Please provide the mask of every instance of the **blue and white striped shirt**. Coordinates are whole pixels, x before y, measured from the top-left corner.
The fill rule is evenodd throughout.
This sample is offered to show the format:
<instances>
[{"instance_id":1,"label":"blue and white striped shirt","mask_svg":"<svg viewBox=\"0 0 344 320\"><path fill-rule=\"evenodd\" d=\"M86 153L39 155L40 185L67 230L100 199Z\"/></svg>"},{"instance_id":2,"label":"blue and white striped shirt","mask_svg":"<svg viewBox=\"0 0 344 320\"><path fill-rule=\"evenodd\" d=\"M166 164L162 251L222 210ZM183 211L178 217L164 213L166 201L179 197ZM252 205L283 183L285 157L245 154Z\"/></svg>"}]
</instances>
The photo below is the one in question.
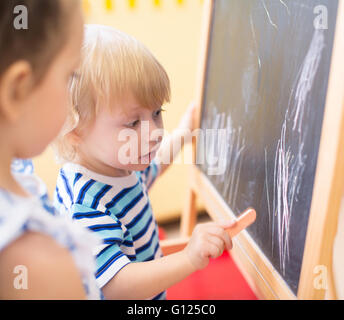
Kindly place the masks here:
<instances>
[{"instance_id":1,"label":"blue and white striped shirt","mask_svg":"<svg viewBox=\"0 0 344 320\"><path fill-rule=\"evenodd\" d=\"M153 216L152 209L148 195L148 190L160 173L160 167L154 159L149 166L143 171L132 172L129 176L121 177L110 177L101 175L91 171L77 164L68 163L64 165L59 174L56 187L54 204L61 214L66 214L79 224L92 230L103 240L103 244L97 247L95 254L97 268L95 274L98 285L102 288L124 267L131 262L143 262L162 257L162 253L159 243L157 224ZM165 299L165 292L163 292L151 299Z\"/></svg>"}]
</instances>

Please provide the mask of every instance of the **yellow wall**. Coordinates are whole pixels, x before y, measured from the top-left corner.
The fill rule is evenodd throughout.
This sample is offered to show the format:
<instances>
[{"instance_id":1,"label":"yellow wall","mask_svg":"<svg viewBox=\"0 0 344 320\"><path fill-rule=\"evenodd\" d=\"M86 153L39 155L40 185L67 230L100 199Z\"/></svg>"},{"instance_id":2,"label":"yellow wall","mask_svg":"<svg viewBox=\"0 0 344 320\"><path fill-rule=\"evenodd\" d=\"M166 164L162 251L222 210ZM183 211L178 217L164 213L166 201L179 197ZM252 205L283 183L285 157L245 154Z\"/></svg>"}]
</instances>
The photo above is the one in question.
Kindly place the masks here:
<instances>
[{"instance_id":1,"label":"yellow wall","mask_svg":"<svg viewBox=\"0 0 344 320\"><path fill-rule=\"evenodd\" d=\"M112 1L102 0L89 0L84 2L87 22L110 25L134 36L145 44L153 53L165 68L170 76L172 91L172 102L165 107L164 119L165 128L169 133L176 127L186 107L194 97L201 31L203 0L116 0ZM188 165L175 164L161 177L153 187L150 193L153 209L158 221L162 221L177 217L180 213L185 201L185 192L188 181ZM55 163L52 151L48 149L43 155L34 160L36 173L47 183L51 196L54 189L58 167ZM106 5L113 7L111 11L106 11Z\"/></svg>"}]
</instances>

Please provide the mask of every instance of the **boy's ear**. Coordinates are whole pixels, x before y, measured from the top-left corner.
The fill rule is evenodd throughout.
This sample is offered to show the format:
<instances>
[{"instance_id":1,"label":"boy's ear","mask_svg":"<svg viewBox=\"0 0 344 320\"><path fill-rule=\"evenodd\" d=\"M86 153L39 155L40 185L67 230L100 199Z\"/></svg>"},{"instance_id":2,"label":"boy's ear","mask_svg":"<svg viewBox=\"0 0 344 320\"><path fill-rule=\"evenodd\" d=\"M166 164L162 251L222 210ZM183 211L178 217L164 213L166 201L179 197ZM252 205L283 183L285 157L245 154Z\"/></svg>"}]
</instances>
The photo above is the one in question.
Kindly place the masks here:
<instances>
[{"instance_id":1,"label":"boy's ear","mask_svg":"<svg viewBox=\"0 0 344 320\"><path fill-rule=\"evenodd\" d=\"M24 61L18 61L10 66L2 75L0 81L0 116L11 122L15 122L20 115L23 107L25 107L24 103L31 91L33 86L34 80L33 70L28 62Z\"/></svg>"},{"instance_id":2,"label":"boy's ear","mask_svg":"<svg viewBox=\"0 0 344 320\"><path fill-rule=\"evenodd\" d=\"M66 138L69 144L73 145L71 146L76 146L80 145L82 140L78 132L77 133L76 129L75 129L70 132L66 134Z\"/></svg>"}]
</instances>

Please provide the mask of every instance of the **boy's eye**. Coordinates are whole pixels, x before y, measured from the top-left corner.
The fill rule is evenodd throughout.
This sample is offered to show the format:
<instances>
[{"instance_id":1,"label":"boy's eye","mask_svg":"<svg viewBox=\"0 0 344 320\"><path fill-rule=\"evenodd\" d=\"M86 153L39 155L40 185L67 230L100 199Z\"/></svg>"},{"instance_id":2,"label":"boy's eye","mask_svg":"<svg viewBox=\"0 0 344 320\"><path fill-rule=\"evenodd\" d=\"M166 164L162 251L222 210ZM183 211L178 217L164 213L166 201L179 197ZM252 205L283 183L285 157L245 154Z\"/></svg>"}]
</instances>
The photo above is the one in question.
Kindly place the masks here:
<instances>
[{"instance_id":1,"label":"boy's eye","mask_svg":"<svg viewBox=\"0 0 344 320\"><path fill-rule=\"evenodd\" d=\"M127 124L128 127L133 128L137 126L139 122L139 120L136 120L132 122Z\"/></svg>"},{"instance_id":2,"label":"boy's eye","mask_svg":"<svg viewBox=\"0 0 344 320\"><path fill-rule=\"evenodd\" d=\"M155 117L156 117L160 116L161 112L166 111L164 109L160 108L160 109L154 112L153 115Z\"/></svg>"}]
</instances>

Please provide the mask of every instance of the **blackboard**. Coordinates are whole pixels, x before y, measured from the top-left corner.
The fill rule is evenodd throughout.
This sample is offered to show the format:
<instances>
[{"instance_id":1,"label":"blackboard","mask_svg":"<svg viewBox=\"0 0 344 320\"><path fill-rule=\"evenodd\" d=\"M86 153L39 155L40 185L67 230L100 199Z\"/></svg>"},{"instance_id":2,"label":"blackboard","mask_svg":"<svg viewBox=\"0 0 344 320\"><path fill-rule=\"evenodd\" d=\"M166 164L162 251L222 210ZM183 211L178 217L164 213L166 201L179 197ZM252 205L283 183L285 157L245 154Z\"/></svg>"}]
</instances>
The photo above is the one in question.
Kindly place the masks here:
<instances>
[{"instance_id":1,"label":"blackboard","mask_svg":"<svg viewBox=\"0 0 344 320\"><path fill-rule=\"evenodd\" d=\"M233 213L237 215L249 206L257 210L257 220L248 230L249 234L295 294L297 293L318 156L334 38L338 5L338 0L215 0L213 9L201 115L201 127L204 136L203 143L197 143L196 165L209 179Z\"/></svg>"}]
</instances>

